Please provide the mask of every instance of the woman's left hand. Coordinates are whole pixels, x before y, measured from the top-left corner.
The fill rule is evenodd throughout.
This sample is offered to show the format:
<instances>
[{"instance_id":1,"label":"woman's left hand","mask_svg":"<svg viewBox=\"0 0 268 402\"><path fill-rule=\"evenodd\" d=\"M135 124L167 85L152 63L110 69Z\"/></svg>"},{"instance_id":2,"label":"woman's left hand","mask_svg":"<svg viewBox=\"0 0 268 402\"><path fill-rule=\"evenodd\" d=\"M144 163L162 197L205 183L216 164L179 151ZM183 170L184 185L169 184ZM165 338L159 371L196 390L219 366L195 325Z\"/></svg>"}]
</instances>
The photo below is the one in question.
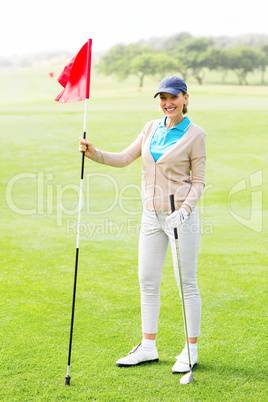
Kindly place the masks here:
<instances>
[{"instance_id":1,"label":"woman's left hand","mask_svg":"<svg viewBox=\"0 0 268 402\"><path fill-rule=\"evenodd\" d=\"M189 219L190 215L184 208L180 208L179 210L174 212L170 215L166 219L169 226L173 228L175 228L179 226L185 222Z\"/></svg>"}]
</instances>

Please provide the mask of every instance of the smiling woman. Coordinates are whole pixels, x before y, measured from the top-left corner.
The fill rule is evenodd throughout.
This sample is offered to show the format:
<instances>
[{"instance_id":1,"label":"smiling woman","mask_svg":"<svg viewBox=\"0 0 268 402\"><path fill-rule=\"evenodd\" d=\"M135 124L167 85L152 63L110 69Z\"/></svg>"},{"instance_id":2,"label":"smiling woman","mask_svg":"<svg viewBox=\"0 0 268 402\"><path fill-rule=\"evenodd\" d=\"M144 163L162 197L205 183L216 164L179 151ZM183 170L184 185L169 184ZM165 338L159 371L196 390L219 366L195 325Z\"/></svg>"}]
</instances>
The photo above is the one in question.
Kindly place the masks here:
<instances>
[{"instance_id":1,"label":"smiling woman","mask_svg":"<svg viewBox=\"0 0 268 402\"><path fill-rule=\"evenodd\" d=\"M188 111L187 107L189 96L187 93L187 87L184 81L178 77L174 76L175 77L167 77L162 80L159 86L158 92L156 93L154 97L159 96L160 101L159 102L160 107L163 112L168 118L165 124L167 128L171 128L175 126L180 123L183 119L183 114L186 114Z\"/></svg>"},{"instance_id":2,"label":"smiling woman","mask_svg":"<svg viewBox=\"0 0 268 402\"><path fill-rule=\"evenodd\" d=\"M185 92L181 92L177 95L173 95L166 93L160 93L159 98L160 96L160 101L159 103L160 107L163 112L168 118L166 121L166 126L167 128L171 128L175 126L180 123L183 119L183 114L185 114L186 113L184 108L185 108L188 102L188 99L189 95L184 93Z\"/></svg>"},{"instance_id":3,"label":"smiling woman","mask_svg":"<svg viewBox=\"0 0 268 402\"><path fill-rule=\"evenodd\" d=\"M181 78L174 76L164 78L160 83L158 90L154 96L159 96L159 105L165 116L164 119L151 121L147 123L137 138L127 149L118 153L106 152L96 149L90 141L80 138L80 152L85 152L85 156L96 162L116 167L125 167L141 156L143 164L143 214L141 226L139 246L139 278L140 284L143 340L125 357L119 359L116 363L119 367L132 366L145 362L158 361L158 353L156 347L156 337L160 307L160 288L162 272L169 243L171 247L175 277L180 290L180 268L177 257L173 228L178 226L183 290L180 294L184 293L188 333L186 345L172 369L173 373L189 371L189 358L193 367L197 361L197 338L200 334L201 308L201 300L196 278L198 252L200 235L199 220L196 205L202 193L205 181L206 143L204 131L184 116L189 97L186 84ZM169 194L174 194L176 211L167 217L170 208Z\"/></svg>"}]
</instances>

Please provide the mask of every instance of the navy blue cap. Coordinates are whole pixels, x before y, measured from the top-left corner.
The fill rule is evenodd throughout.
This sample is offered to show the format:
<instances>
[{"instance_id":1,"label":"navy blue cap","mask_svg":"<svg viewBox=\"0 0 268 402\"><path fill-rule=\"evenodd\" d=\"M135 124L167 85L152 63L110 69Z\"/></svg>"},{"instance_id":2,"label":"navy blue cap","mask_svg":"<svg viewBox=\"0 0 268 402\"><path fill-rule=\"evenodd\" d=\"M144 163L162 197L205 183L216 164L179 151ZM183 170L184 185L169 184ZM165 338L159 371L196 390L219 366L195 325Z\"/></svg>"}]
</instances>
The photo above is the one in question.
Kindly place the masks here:
<instances>
[{"instance_id":1,"label":"navy blue cap","mask_svg":"<svg viewBox=\"0 0 268 402\"><path fill-rule=\"evenodd\" d=\"M186 93L187 93L187 86L184 80L176 76L171 76L163 79L160 83L158 89L158 91L154 96L155 99L159 93L163 92L168 93L173 95L177 95L182 91Z\"/></svg>"}]
</instances>

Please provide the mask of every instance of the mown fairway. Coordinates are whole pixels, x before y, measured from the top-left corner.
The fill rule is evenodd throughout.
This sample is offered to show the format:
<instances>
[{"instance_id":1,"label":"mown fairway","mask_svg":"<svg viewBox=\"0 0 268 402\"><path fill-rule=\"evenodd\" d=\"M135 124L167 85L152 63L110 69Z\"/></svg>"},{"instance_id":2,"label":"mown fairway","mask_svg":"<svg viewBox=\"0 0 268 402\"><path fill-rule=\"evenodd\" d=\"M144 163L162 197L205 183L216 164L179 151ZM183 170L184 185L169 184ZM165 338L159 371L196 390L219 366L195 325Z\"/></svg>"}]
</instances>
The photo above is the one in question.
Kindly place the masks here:
<instances>
[{"instance_id":1,"label":"mown fairway","mask_svg":"<svg viewBox=\"0 0 268 402\"><path fill-rule=\"evenodd\" d=\"M49 69L43 68L0 75L1 179L1 206L0 337L1 353L0 376L0 400L10 401L263 401L267 399L267 227L267 169L268 87L250 87L207 85L200 87L190 82L189 118L206 130L208 155L205 192L198 205L202 230L199 262L199 284L203 304L202 335L199 340L199 362L194 371L195 382L187 386L179 385L180 375L172 375L171 369L184 344L183 323L180 303L169 254L163 271L161 312L157 342L160 359L159 363L127 369L117 367L114 362L141 341L139 284L137 274L137 251L141 204L140 190L141 174L141 159L122 170L99 165L86 160L84 189L85 201L82 217L77 295L71 369L71 387L64 386L67 362L76 240L76 222L81 156L78 152L78 138L83 132L83 103L61 105L52 100L61 90L55 79L48 79ZM120 83L98 76L93 72L89 106L87 135L98 148L118 152L134 140L148 120L161 117L157 103L152 96L158 83L147 79L143 92L136 91L137 81L133 79ZM60 71L61 67L54 67L56 77Z\"/></svg>"}]
</instances>

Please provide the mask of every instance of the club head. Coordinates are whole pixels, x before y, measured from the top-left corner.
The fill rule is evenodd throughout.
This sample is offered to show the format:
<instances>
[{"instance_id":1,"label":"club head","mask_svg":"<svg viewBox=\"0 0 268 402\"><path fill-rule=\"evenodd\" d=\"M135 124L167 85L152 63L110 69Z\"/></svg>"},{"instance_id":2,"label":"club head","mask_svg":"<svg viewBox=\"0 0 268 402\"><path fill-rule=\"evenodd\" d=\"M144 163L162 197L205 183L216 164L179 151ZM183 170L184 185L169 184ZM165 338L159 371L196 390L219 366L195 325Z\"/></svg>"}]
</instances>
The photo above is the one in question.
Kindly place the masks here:
<instances>
[{"instance_id":1,"label":"club head","mask_svg":"<svg viewBox=\"0 0 268 402\"><path fill-rule=\"evenodd\" d=\"M70 380L71 378L68 374L65 378L65 385L70 385Z\"/></svg>"},{"instance_id":2,"label":"club head","mask_svg":"<svg viewBox=\"0 0 268 402\"><path fill-rule=\"evenodd\" d=\"M188 384L194 381L194 379L192 371L191 371L185 375L180 379L180 383L183 384Z\"/></svg>"}]
</instances>

